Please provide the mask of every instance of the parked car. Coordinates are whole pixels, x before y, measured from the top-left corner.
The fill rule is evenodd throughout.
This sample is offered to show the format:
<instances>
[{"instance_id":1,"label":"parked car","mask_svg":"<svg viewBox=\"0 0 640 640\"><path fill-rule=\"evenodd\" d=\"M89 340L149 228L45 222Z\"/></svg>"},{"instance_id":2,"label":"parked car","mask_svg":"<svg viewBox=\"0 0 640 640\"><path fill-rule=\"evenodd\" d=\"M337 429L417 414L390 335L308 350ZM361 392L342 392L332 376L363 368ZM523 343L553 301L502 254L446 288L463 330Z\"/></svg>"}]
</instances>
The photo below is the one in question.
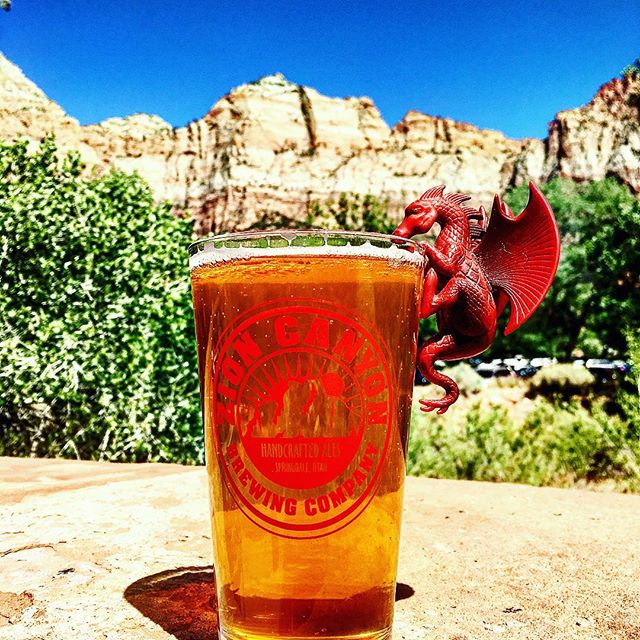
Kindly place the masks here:
<instances>
[{"instance_id":1,"label":"parked car","mask_svg":"<svg viewBox=\"0 0 640 640\"><path fill-rule=\"evenodd\" d=\"M503 363L512 369L516 373L521 369L528 367L530 363L529 359L525 358L521 355L516 355L515 357L507 358L503 359Z\"/></svg>"},{"instance_id":2,"label":"parked car","mask_svg":"<svg viewBox=\"0 0 640 640\"><path fill-rule=\"evenodd\" d=\"M630 370L630 366L626 362L619 360L614 361L607 359L588 359L585 364L586 368L594 375L597 381L602 382L609 382L619 377Z\"/></svg>"},{"instance_id":3,"label":"parked car","mask_svg":"<svg viewBox=\"0 0 640 640\"><path fill-rule=\"evenodd\" d=\"M480 363L476 368L476 372L481 376L485 378L498 377L506 377L512 375L512 370L501 361L503 360L493 360L492 362L486 363Z\"/></svg>"},{"instance_id":4,"label":"parked car","mask_svg":"<svg viewBox=\"0 0 640 640\"><path fill-rule=\"evenodd\" d=\"M541 357L537 357L531 359L529 364L534 367L541 368L554 365L558 363L557 358Z\"/></svg>"},{"instance_id":5,"label":"parked car","mask_svg":"<svg viewBox=\"0 0 640 640\"><path fill-rule=\"evenodd\" d=\"M539 371L539 368L535 367L531 365L527 365L520 368L515 371L516 375L521 378L528 378L534 375Z\"/></svg>"},{"instance_id":6,"label":"parked car","mask_svg":"<svg viewBox=\"0 0 640 640\"><path fill-rule=\"evenodd\" d=\"M614 360L613 362L616 366L620 372L625 373L629 372L631 369L631 365L628 363L624 361L620 360Z\"/></svg>"}]
</instances>

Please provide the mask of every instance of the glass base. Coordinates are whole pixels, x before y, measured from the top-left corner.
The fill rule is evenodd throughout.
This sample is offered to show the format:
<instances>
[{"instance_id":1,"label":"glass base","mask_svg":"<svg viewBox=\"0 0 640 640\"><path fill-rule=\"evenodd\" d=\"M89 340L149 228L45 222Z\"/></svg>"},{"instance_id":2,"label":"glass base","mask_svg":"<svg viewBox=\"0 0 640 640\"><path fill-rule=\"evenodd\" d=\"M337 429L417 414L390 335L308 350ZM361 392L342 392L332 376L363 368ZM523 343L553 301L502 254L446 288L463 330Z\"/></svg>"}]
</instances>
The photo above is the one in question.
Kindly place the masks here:
<instances>
[{"instance_id":1,"label":"glass base","mask_svg":"<svg viewBox=\"0 0 640 640\"><path fill-rule=\"evenodd\" d=\"M233 632L219 628L219 640L318 640L319 635L309 636L295 636L267 635L251 633L237 630ZM391 640L392 636L392 627L387 628L376 632L369 631L361 634L349 635L321 635L322 640Z\"/></svg>"}]
</instances>

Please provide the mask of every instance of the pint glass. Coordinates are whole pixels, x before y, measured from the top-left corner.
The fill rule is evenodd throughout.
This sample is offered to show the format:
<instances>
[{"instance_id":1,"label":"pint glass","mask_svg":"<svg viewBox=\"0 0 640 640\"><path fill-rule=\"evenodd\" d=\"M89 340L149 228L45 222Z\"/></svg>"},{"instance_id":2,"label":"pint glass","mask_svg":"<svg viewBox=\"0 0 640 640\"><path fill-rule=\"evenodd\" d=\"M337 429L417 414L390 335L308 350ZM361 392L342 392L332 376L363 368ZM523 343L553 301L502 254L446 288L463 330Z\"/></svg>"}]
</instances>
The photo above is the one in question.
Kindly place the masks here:
<instances>
[{"instance_id":1,"label":"pint glass","mask_svg":"<svg viewBox=\"0 0 640 640\"><path fill-rule=\"evenodd\" d=\"M211 507L220 637L226 640L349 638L380 640L391 637L405 469L405 454L416 358L419 312L425 257L419 244L390 235L314 231L234 234L203 240L189 247Z\"/></svg>"}]
</instances>

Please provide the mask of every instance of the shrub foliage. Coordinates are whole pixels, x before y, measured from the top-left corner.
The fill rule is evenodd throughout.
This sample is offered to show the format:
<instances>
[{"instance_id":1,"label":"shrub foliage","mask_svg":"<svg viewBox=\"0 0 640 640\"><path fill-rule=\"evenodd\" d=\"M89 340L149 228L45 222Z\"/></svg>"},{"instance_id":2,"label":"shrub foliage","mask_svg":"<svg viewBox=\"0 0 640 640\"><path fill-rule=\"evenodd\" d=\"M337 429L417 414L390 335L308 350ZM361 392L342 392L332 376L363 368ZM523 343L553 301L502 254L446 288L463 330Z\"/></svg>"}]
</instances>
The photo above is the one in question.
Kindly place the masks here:
<instances>
[{"instance_id":1,"label":"shrub foliage","mask_svg":"<svg viewBox=\"0 0 640 640\"><path fill-rule=\"evenodd\" d=\"M329 201L322 205L315 201L310 204L306 219L302 227L307 228L325 228L349 231L360 231L387 234L391 234L397 225L389 217L388 210L389 206L387 201L382 201L370 194L365 195L341 193L337 202Z\"/></svg>"},{"instance_id":2,"label":"shrub foliage","mask_svg":"<svg viewBox=\"0 0 640 640\"><path fill-rule=\"evenodd\" d=\"M442 478L513 482L537 485L571 486L577 483L608 483L617 490L640 491L640 439L620 417L608 415L597 405L590 412L576 403L553 403L539 398L524 418L518 419L512 416L504 405L485 405L477 402L465 411L462 407L455 407L446 421L423 413L414 415L408 453L408 469L411 474Z\"/></svg>"},{"instance_id":3,"label":"shrub foliage","mask_svg":"<svg viewBox=\"0 0 640 640\"><path fill-rule=\"evenodd\" d=\"M172 216L167 205L154 205L150 190L139 177L116 172L89 179L82 178L80 159L73 154L60 161L50 138L30 155L26 143L0 144L0 454L49 456L58 455L100 459L196 461L201 455L197 372L186 250L191 237L191 225Z\"/></svg>"},{"instance_id":4,"label":"shrub foliage","mask_svg":"<svg viewBox=\"0 0 640 640\"><path fill-rule=\"evenodd\" d=\"M577 367L571 364L557 364L541 369L530 379L528 395L532 397L539 395L561 397L567 399L575 395L588 396L592 391L596 381L592 373L584 367Z\"/></svg>"}]
</instances>

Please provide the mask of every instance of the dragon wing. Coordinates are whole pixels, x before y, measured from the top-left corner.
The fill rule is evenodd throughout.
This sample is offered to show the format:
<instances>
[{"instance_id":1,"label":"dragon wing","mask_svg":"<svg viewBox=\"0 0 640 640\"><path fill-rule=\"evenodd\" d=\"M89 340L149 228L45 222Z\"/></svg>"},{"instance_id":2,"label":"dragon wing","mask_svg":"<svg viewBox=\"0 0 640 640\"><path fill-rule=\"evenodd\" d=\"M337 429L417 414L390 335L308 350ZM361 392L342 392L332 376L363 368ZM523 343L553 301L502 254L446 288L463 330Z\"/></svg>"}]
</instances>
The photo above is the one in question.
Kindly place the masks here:
<instances>
[{"instance_id":1,"label":"dragon wing","mask_svg":"<svg viewBox=\"0 0 640 640\"><path fill-rule=\"evenodd\" d=\"M530 181L529 186L529 202L521 215L515 218L505 203L495 196L491 215L486 232L481 241L473 250L485 275L492 286L499 315L509 302L511 306L510 318L505 330L505 336L518 328L533 314L548 292L557 269L560 253L560 239L557 224L549 204L539 189Z\"/></svg>"}]
</instances>

